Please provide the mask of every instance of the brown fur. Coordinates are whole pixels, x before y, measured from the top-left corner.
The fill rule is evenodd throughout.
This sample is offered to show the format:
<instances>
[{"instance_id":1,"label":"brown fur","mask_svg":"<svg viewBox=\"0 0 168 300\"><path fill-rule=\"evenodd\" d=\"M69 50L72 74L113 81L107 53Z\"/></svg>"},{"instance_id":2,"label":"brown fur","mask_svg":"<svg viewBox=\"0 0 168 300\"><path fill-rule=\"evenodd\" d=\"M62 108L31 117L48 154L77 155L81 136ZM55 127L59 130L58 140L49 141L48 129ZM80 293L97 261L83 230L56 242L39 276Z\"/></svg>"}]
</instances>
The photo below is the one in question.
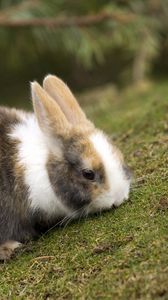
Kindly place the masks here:
<instances>
[{"instance_id":1,"label":"brown fur","mask_svg":"<svg viewBox=\"0 0 168 300\"><path fill-rule=\"evenodd\" d=\"M94 170L97 173L101 175L101 180L98 182L92 182L91 187L91 192L92 196L90 197L94 200L103 190L108 190L109 186L107 181L107 177L105 176L105 172L103 163L100 156L94 148L93 144L91 143L87 137L88 136L83 135L82 137L77 137L76 141L76 145L75 145L78 150L82 161L87 163L86 164L88 165L88 169Z\"/></svg>"},{"instance_id":2,"label":"brown fur","mask_svg":"<svg viewBox=\"0 0 168 300\"><path fill-rule=\"evenodd\" d=\"M18 195L15 200L22 199L22 201L18 200L20 201L17 203L18 208L20 212L20 216L23 221L27 218L28 210L28 202L23 199L23 195L26 194L26 199L28 196L28 191L23 180L25 171L25 167L19 162L17 156L17 151L13 157L13 159L15 182L14 191L16 195ZM15 146L17 150L19 146L19 144L21 142L18 141L17 140Z\"/></svg>"},{"instance_id":3,"label":"brown fur","mask_svg":"<svg viewBox=\"0 0 168 300\"><path fill-rule=\"evenodd\" d=\"M65 116L58 105L55 102L41 87L37 82L36 82L32 84L32 94L34 110L41 128L45 133L60 136L58 135L64 136L66 137L70 129L70 125L67 120Z\"/></svg>"},{"instance_id":4,"label":"brown fur","mask_svg":"<svg viewBox=\"0 0 168 300\"><path fill-rule=\"evenodd\" d=\"M73 95L69 89L61 80L54 76L48 76L44 81L44 87L47 91L55 100L55 106L59 105L65 116L68 122L72 125L69 129L65 121L64 128L68 128L67 132L67 134L62 134L61 139L64 149L64 160L58 163L54 155L49 157L48 168L49 176L56 193L60 195L62 199L66 198L66 204L71 206L74 208L78 208L83 205L87 204L97 197L99 193L109 188L105 173L104 167L101 158L88 138L89 135L93 133L95 129L92 123L88 121L84 113L81 109ZM81 172L84 168L93 170L97 176L97 180L90 182L84 178ZM68 186L69 193L64 193ZM56 174L59 174L59 178L56 178ZM42 96L47 96L44 92ZM67 185L64 185L65 181ZM81 186L81 192L79 189ZM78 201L76 198L78 195Z\"/></svg>"},{"instance_id":5,"label":"brown fur","mask_svg":"<svg viewBox=\"0 0 168 300\"><path fill-rule=\"evenodd\" d=\"M82 124L85 128L89 127L93 127L93 124L87 119L85 114L80 107L77 101L71 91L68 87L62 80L55 76L50 75L45 78L43 82L43 86L44 88L47 92L56 102L58 104L65 115L68 121L73 125L77 125Z\"/></svg>"},{"instance_id":6,"label":"brown fur","mask_svg":"<svg viewBox=\"0 0 168 300\"><path fill-rule=\"evenodd\" d=\"M92 201L104 190L108 190L108 183L106 178L105 173L104 167L100 157L95 150L93 146L89 140L85 135L78 132L73 131L73 135L67 139L63 140L63 158L59 162L57 157L53 154L50 155L48 160L47 167L50 180L54 190L55 190L56 194L60 196L65 205L75 210L86 206ZM96 176L94 181L90 181L82 176L82 169L90 169L94 171Z\"/></svg>"},{"instance_id":7,"label":"brown fur","mask_svg":"<svg viewBox=\"0 0 168 300\"><path fill-rule=\"evenodd\" d=\"M7 240L14 240L23 241L28 240L33 233L33 229L31 227L31 217L28 211L28 191L23 181L23 170L16 158L17 155L18 141L11 139L10 136L11 128L17 124L22 120L16 110L12 110L4 108L0 108L0 225L1 223L0 232L0 244L4 243Z\"/></svg>"}]
</instances>

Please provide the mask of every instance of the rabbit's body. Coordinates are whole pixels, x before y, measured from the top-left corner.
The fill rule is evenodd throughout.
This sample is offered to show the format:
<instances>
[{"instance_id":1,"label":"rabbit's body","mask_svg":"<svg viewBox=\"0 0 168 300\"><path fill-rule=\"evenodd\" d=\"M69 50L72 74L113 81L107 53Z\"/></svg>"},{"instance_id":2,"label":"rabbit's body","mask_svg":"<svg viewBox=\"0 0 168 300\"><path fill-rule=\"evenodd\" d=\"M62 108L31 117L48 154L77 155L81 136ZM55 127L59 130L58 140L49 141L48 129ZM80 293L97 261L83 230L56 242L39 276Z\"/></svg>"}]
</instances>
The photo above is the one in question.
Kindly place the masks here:
<instances>
[{"instance_id":1,"label":"rabbit's body","mask_svg":"<svg viewBox=\"0 0 168 300\"><path fill-rule=\"evenodd\" d=\"M118 150L110 144L106 136L95 128L92 123L88 121L70 91L64 83L56 77L49 76L45 79L44 86L46 93L36 82L32 88L35 114L27 113L18 110L2 108L0 110L0 246L0 260L9 258L14 250L22 243L35 237L41 232L51 227L60 220L69 217L73 218L112 207L112 205L120 205L128 196L131 179L127 177L123 167L123 160ZM55 87L59 94L55 95ZM66 97L67 104L62 101Z\"/></svg>"},{"instance_id":2,"label":"rabbit's body","mask_svg":"<svg viewBox=\"0 0 168 300\"><path fill-rule=\"evenodd\" d=\"M11 135L14 127L22 123L22 118L25 117L23 113L13 109L0 108L0 244L6 241L11 240L24 241L29 239L34 234L34 230L32 227L29 209L28 204L28 189L24 181L24 172L23 167L18 160L18 150L20 142L19 138L14 139Z\"/></svg>"},{"instance_id":3,"label":"rabbit's body","mask_svg":"<svg viewBox=\"0 0 168 300\"><path fill-rule=\"evenodd\" d=\"M20 242L23 242L37 235L39 230L49 226L56 220L67 215L69 209L65 209L52 189L49 180L46 167L49 151L48 151L36 120L33 114L25 114L20 111L10 109L0 108L0 225L0 244L5 241L15 239ZM60 150L58 144L58 152Z\"/></svg>"}]
</instances>

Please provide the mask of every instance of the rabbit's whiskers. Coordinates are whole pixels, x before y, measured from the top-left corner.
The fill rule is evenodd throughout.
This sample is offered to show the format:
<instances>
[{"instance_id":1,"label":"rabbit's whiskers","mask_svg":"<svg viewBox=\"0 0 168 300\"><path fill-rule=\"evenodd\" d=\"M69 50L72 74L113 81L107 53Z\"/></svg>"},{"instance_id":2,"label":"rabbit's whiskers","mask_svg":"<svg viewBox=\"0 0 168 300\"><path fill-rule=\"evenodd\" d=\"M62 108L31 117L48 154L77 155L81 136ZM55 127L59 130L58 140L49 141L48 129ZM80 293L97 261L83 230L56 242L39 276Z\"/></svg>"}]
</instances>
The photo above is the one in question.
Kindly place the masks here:
<instances>
[{"instance_id":1,"label":"rabbit's whiskers","mask_svg":"<svg viewBox=\"0 0 168 300\"><path fill-rule=\"evenodd\" d=\"M80 220L85 211L85 207L84 209L83 207L79 209L74 211L71 215L66 216L55 224L44 233L43 236L45 235L58 226L60 226L64 225L64 229L72 220L74 220L77 215L81 212L80 216L79 214L80 218Z\"/></svg>"}]
</instances>

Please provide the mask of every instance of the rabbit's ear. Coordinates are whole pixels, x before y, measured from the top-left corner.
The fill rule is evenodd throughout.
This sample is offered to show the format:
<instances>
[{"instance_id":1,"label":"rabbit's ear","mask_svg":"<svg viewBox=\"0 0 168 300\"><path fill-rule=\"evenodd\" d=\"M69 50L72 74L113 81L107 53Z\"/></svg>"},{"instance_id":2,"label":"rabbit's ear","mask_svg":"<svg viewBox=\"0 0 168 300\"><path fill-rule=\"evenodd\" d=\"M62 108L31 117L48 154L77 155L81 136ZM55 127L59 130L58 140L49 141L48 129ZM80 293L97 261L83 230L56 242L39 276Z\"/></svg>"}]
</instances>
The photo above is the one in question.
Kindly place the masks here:
<instances>
[{"instance_id":1,"label":"rabbit's ear","mask_svg":"<svg viewBox=\"0 0 168 300\"><path fill-rule=\"evenodd\" d=\"M40 127L44 133L51 136L51 135L56 137L59 136L65 136L68 134L71 127L70 123L68 121L59 106L47 93L37 82L33 82L31 85L32 98L34 110L36 116Z\"/></svg>"},{"instance_id":2,"label":"rabbit's ear","mask_svg":"<svg viewBox=\"0 0 168 300\"><path fill-rule=\"evenodd\" d=\"M47 92L58 104L65 115L67 119L73 126L78 125L82 125L85 127L93 127L93 124L87 119L85 114L82 110L74 96L69 88L62 80L57 77L52 75L47 75L49 76L46 76L43 82L43 86L44 88Z\"/></svg>"}]
</instances>

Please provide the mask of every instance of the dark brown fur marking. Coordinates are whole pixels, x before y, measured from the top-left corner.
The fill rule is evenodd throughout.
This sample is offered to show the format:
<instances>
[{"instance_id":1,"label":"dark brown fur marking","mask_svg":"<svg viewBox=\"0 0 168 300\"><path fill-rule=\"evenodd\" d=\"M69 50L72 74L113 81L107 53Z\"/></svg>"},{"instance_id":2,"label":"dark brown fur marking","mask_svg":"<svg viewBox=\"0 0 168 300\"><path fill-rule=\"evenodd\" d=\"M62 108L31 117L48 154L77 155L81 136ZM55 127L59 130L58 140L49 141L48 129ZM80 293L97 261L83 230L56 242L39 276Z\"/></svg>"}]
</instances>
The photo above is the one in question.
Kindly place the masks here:
<instances>
[{"instance_id":1,"label":"dark brown fur marking","mask_svg":"<svg viewBox=\"0 0 168 300\"><path fill-rule=\"evenodd\" d=\"M27 206L28 192L26 187L23 182L23 174L21 170L19 170L18 162L16 160L18 141L14 141L8 136L11 131L11 127L19 123L20 119L17 115L16 110L11 110L0 108L0 244L8 240L16 240L22 242L27 240L33 235L33 230L30 224L31 224L30 216L27 210Z\"/></svg>"},{"instance_id":2,"label":"dark brown fur marking","mask_svg":"<svg viewBox=\"0 0 168 300\"><path fill-rule=\"evenodd\" d=\"M62 161L58 161L58 159L51 155L48 161L47 167L50 180L53 187L57 195L59 195L63 203L69 208L77 210L88 205L97 195L100 191L103 185L105 185L105 173L103 165L99 159L93 157L93 164L92 166L96 176L94 182L89 181L82 176L82 170L85 168L84 161L85 158L90 158L90 153L87 154L90 145L88 140L82 136L74 136L68 140L64 141L64 157Z\"/></svg>"}]
</instances>

